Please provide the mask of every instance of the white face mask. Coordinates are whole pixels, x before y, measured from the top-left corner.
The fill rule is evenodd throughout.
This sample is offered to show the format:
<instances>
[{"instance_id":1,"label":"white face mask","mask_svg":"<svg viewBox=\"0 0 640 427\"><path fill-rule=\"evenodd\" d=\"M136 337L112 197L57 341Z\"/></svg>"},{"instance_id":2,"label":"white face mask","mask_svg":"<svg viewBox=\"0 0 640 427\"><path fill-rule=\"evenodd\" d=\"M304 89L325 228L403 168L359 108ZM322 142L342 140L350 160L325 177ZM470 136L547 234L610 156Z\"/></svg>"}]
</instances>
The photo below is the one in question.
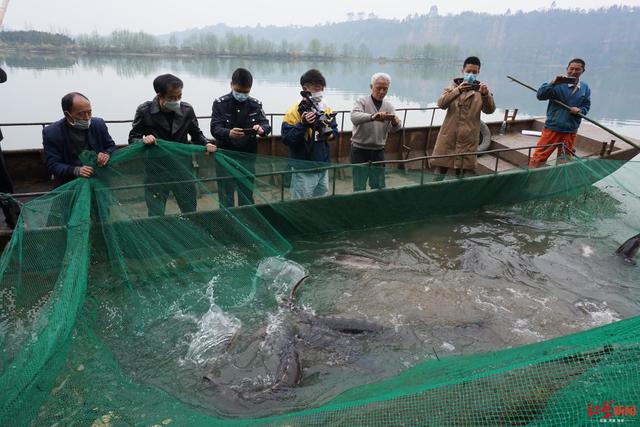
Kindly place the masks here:
<instances>
[{"instance_id":1,"label":"white face mask","mask_svg":"<svg viewBox=\"0 0 640 427\"><path fill-rule=\"evenodd\" d=\"M320 103L323 99L323 91L319 91L321 92L312 92L310 98L313 102L318 103Z\"/></svg>"},{"instance_id":2,"label":"white face mask","mask_svg":"<svg viewBox=\"0 0 640 427\"><path fill-rule=\"evenodd\" d=\"M80 130L84 130L89 129L91 123L91 119L86 120L78 119L74 119L74 122L69 122L71 121L67 120L70 125L71 126L76 129Z\"/></svg>"},{"instance_id":3,"label":"white face mask","mask_svg":"<svg viewBox=\"0 0 640 427\"><path fill-rule=\"evenodd\" d=\"M164 108L170 111L177 111L180 107L180 101L168 101L163 104Z\"/></svg>"}]
</instances>

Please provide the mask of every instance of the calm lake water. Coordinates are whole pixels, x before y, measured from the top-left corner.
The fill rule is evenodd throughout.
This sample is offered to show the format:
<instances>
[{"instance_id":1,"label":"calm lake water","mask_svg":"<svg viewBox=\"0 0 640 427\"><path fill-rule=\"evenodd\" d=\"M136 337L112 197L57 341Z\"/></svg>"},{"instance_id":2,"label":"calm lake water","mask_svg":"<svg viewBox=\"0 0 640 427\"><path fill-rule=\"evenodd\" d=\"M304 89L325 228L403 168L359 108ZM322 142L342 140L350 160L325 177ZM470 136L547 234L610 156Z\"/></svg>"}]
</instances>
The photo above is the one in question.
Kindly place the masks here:
<instances>
[{"instance_id":1,"label":"calm lake water","mask_svg":"<svg viewBox=\"0 0 640 427\"><path fill-rule=\"evenodd\" d=\"M0 56L0 63L8 74L8 82L0 86L1 97L6 101L0 111L0 123L31 122L50 122L61 118L60 99L66 92L79 91L91 98L94 115L112 120L132 119L139 104L153 97L152 81L159 73L174 73L184 80L184 100L193 104L198 116L209 116L213 99L228 92L231 73L239 66L248 68L254 75L253 95L262 101L266 113L284 113L298 97L300 75L309 68L316 67L324 73L328 83L326 98L328 104L338 110L349 110L356 98L368 93L370 75L378 71L387 72L393 77L389 98L396 108L433 106L450 79L459 75L460 63L430 65L395 63L357 62L292 62L238 59L212 59L201 57L84 57ZM583 78L592 88L592 108L590 116L626 135L640 138L640 91L634 90L636 78L632 68L614 67L589 68ZM546 103L537 101L533 93L507 79L505 75L511 75L536 86L563 72L565 63L535 65L486 62L479 78L486 82L494 93L498 110L483 120L501 120L505 108L520 108L520 115L539 116L545 113ZM3 150L41 147L41 127L15 128L4 126ZM130 124L112 124L109 129L117 143L126 143ZM407 115L407 126L426 125L430 118L426 115L414 112ZM205 135L209 136L209 121L203 118L200 123ZM275 132L279 133L280 122L275 119ZM444 115L438 113L435 122L441 121ZM349 128L348 117L344 127Z\"/></svg>"}]
</instances>

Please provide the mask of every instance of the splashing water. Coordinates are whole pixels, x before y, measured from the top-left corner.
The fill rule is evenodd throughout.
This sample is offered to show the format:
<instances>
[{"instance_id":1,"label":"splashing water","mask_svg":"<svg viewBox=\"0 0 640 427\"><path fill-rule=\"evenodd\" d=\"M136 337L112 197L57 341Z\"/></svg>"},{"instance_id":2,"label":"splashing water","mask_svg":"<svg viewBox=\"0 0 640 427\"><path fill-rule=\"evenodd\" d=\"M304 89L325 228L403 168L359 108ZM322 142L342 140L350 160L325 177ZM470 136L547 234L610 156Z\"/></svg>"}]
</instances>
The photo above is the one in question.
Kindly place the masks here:
<instances>
[{"instance_id":1,"label":"splashing water","mask_svg":"<svg viewBox=\"0 0 640 427\"><path fill-rule=\"evenodd\" d=\"M273 257L269 257L260 262L256 274L256 281L260 282L268 291L273 293L278 302L284 297L286 297L294 285L307 274L303 266L297 263L283 258Z\"/></svg>"},{"instance_id":2,"label":"splashing water","mask_svg":"<svg viewBox=\"0 0 640 427\"><path fill-rule=\"evenodd\" d=\"M223 311L215 302L215 286L217 282L215 277L209 282L206 293L210 303L209 309L203 316L196 321L199 328L193 335L186 354L185 359L194 363L199 366L217 359L220 355L224 353L224 349L231 341L240 328L241 324L240 320L232 315Z\"/></svg>"}]
</instances>

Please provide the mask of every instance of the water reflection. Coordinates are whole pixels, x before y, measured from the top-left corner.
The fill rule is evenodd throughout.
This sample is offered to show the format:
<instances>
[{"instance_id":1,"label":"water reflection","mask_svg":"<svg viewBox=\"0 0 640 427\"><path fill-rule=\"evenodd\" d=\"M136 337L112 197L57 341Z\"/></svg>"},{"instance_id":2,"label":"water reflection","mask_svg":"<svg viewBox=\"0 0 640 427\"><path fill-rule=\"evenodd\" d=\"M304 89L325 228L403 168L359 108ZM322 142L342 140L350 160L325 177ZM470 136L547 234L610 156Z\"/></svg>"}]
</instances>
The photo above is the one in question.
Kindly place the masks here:
<instances>
[{"instance_id":1,"label":"water reflection","mask_svg":"<svg viewBox=\"0 0 640 427\"><path fill-rule=\"evenodd\" d=\"M0 60L9 74L9 82L0 88L5 99L19 99L17 108L3 112L0 122L53 121L60 117L59 100L64 93L77 89L92 98L95 113L109 119L131 119L137 105L153 96L151 81L158 74L169 72L179 75L185 82L185 99L193 104L199 115L209 115L212 100L228 91L229 78L234 69L240 66L250 69L255 79L253 94L262 100L267 112L281 113L297 98L299 75L308 68L319 68L328 79L327 100L334 109L350 109L355 98L369 92L369 76L378 71L388 72L393 78L389 99L398 107L433 106L443 89L460 71L459 63L421 64L388 62L328 61L303 61L261 60L241 58L215 58L204 56L70 56L5 54ZM588 67L583 79L591 85L593 102L590 116L601 120L630 136L640 137L637 106L640 102L640 92L628 90L636 80L631 70L624 67ZM521 115L545 115L546 103L538 101L532 92L513 83L505 77L509 74L536 86L563 72L565 65L560 59L553 65L487 61L483 65L480 78L487 83L494 94L498 108L519 108ZM7 149L40 146L39 130L19 131L12 129L5 132ZM126 140L127 126L116 131L118 139ZM502 109L485 120L501 120ZM206 121L200 124L206 130L209 125Z\"/></svg>"},{"instance_id":2,"label":"water reflection","mask_svg":"<svg viewBox=\"0 0 640 427\"><path fill-rule=\"evenodd\" d=\"M74 56L44 56L40 55L34 56L11 56L3 57L4 67L22 69L33 69L42 70L51 69L70 68L77 64L78 58Z\"/></svg>"}]
</instances>

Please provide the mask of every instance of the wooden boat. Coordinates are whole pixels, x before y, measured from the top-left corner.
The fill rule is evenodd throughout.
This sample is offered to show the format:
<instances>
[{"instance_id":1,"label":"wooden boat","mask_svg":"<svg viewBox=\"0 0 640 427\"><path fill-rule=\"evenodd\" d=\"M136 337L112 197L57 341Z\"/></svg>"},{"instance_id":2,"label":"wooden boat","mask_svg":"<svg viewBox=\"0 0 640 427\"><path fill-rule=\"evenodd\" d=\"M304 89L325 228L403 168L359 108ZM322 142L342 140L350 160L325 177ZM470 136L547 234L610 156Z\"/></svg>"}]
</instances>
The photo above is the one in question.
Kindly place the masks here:
<instances>
[{"instance_id":1,"label":"wooden boat","mask_svg":"<svg viewBox=\"0 0 640 427\"><path fill-rule=\"evenodd\" d=\"M493 200L516 201L533 197L532 189L537 185L534 181L543 182L542 175L562 173L573 164L557 165L553 156L549 159L548 166L537 169L531 173L526 169L537 140L535 136L523 135L521 131L542 131L544 118L516 119L517 109L512 115L506 109L504 121L486 123L491 134L489 149L481 154L475 176L436 182L429 178L431 153L440 127L433 124L437 108L425 108L399 109L398 113L406 118L408 112L417 111L431 115L430 125L420 127L404 127L400 132L389 135L386 148L386 166L389 172L386 189L376 191L375 197L370 196L372 192L352 193L349 169L351 131L342 131L331 147L332 164L328 168L333 169L330 195L336 198L330 210L346 209L355 202L365 206L370 204L372 209L384 199L384 192L393 191L397 196L400 191L407 202L406 210L426 209L430 212L456 212L456 205L437 206L438 195L453 191L468 191L473 188L484 189L482 197L476 197L471 205L466 199L467 208L489 203ZM23 202L39 196L52 189L52 179L45 166L43 150L30 149L3 152L15 186L15 198ZM621 140L617 140L596 126L583 122L576 140L576 156L582 159L608 159L626 161L636 156L639 150ZM284 234L295 234L301 228L291 223L291 215L282 213L286 211L294 215L296 210L321 209L324 198L289 203L285 195L283 178L289 171L269 171L270 176L280 176L283 190L258 207L263 214L281 227ZM286 158L287 149L276 134L259 144L259 154ZM600 171L585 179L584 185L590 185L624 163L620 162L609 171ZM505 183L494 187L501 189L499 196L485 190L488 181ZM3 227L0 231L0 244L5 245L12 232ZM341 111L337 117L342 129L349 111ZM215 212L216 206L199 206L199 210ZM345 218L344 226L354 226L351 219ZM270 114L272 124L280 114ZM284 206L277 206L275 202L285 202ZM43 125L41 122L25 125ZM529 193L520 190L528 187Z\"/></svg>"}]
</instances>

